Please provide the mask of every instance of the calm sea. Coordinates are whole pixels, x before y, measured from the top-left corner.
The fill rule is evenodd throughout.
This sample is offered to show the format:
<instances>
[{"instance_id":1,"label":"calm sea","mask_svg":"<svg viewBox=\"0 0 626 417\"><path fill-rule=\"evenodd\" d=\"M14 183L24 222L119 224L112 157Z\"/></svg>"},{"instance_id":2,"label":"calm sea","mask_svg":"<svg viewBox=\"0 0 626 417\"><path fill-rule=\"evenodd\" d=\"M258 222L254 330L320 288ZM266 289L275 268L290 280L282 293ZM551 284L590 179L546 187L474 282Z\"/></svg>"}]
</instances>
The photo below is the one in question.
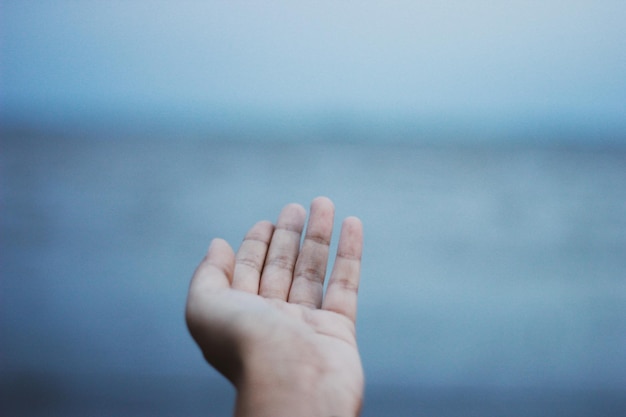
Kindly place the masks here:
<instances>
[{"instance_id":1,"label":"calm sea","mask_svg":"<svg viewBox=\"0 0 626 417\"><path fill-rule=\"evenodd\" d=\"M212 237L222 236L236 246L249 226L261 219L273 220L282 206L293 201L306 204L317 195L327 195L336 202L338 224L343 216L358 215L365 224L365 248L357 330L368 382L363 416L626 416L626 151L620 149L483 146L468 147L332 143L293 144L180 139L148 140L143 138L80 140L3 137L0 156L1 294L0 382L3 416L229 416L234 392L206 365L187 334L182 313L189 278Z\"/></svg>"}]
</instances>

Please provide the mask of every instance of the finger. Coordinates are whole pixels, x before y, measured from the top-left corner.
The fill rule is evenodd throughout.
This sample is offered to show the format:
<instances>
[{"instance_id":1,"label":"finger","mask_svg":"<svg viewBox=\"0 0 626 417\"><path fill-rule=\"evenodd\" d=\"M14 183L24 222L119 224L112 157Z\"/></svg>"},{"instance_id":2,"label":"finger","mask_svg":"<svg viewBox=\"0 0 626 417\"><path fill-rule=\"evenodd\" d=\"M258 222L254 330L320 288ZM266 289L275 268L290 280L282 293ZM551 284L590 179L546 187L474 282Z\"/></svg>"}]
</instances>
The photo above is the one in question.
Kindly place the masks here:
<instances>
[{"instance_id":1,"label":"finger","mask_svg":"<svg viewBox=\"0 0 626 417\"><path fill-rule=\"evenodd\" d=\"M190 287L190 293L197 292L214 291L230 287L233 275L235 260L234 252L228 243L221 239L214 239L210 245L206 256L201 262L193 275Z\"/></svg>"},{"instance_id":2,"label":"finger","mask_svg":"<svg viewBox=\"0 0 626 417\"><path fill-rule=\"evenodd\" d=\"M258 295L260 277L274 229L274 226L268 221L261 221L254 225L247 233L236 255L236 260L232 284L233 289L249 292Z\"/></svg>"},{"instance_id":3,"label":"finger","mask_svg":"<svg viewBox=\"0 0 626 417\"><path fill-rule=\"evenodd\" d=\"M320 307L322 302L323 286L328 259L329 247L332 233L334 214L334 206L330 199L323 197L318 197L311 203L310 214L305 236L295 267L294 277L289 296L288 302L306 305L316 308Z\"/></svg>"},{"instance_id":4,"label":"finger","mask_svg":"<svg viewBox=\"0 0 626 417\"><path fill-rule=\"evenodd\" d=\"M283 300L287 299L293 276L293 271L299 250L301 234L303 229L306 216L306 211L302 206L295 204L290 204L283 209L280 214L272 237L263 271L261 277L259 292L260 295L267 298L275 298Z\"/></svg>"},{"instance_id":5,"label":"finger","mask_svg":"<svg viewBox=\"0 0 626 417\"><path fill-rule=\"evenodd\" d=\"M337 254L332 272L329 281L327 291L322 304L322 309L336 312L345 316L355 322L356 317L357 303L357 298L360 276L360 269L363 241L363 234L361 221L355 217L350 217L344 220L339 240Z\"/></svg>"}]
</instances>

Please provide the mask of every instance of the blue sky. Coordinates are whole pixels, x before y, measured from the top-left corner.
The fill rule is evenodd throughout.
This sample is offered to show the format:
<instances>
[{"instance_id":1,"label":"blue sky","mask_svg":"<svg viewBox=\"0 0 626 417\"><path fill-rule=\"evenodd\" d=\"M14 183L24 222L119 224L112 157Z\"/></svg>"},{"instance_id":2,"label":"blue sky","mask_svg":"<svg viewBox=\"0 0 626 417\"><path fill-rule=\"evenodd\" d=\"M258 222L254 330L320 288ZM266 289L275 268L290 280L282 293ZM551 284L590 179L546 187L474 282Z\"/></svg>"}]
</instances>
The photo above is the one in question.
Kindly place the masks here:
<instances>
[{"instance_id":1,"label":"blue sky","mask_svg":"<svg viewBox=\"0 0 626 417\"><path fill-rule=\"evenodd\" d=\"M3 120L37 126L101 126L130 124L168 126L175 130L267 126L377 126L383 129L421 128L424 132L485 133L504 136L517 132L550 136L565 133L625 139L626 128L626 1L508 1L286 2L235 2L75 1L10 1L1 2L1 93Z\"/></svg>"}]
</instances>

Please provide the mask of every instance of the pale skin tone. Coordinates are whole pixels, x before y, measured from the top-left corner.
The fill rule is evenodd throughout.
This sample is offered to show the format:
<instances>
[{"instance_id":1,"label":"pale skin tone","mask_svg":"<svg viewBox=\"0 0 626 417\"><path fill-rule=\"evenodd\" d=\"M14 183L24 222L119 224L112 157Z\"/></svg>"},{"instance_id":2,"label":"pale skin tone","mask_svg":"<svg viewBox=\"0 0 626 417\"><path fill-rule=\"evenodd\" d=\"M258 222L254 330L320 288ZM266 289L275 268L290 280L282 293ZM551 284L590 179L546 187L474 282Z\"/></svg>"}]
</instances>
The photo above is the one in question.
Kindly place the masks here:
<instances>
[{"instance_id":1,"label":"pale skin tone","mask_svg":"<svg viewBox=\"0 0 626 417\"><path fill-rule=\"evenodd\" d=\"M299 417L351 417L359 414L364 388L363 372L355 336L355 323L363 237L360 219L349 217L343 221L334 265L325 294L323 290L334 218L334 205L328 198L318 197L311 203L309 219L305 231L306 211L301 205L291 204L284 207L275 225L267 221L258 222L247 233L237 253L222 239L213 239L207 254L198 267L191 281L186 310L187 325L207 361L232 382L237 391L235 417Z\"/></svg>"}]
</instances>

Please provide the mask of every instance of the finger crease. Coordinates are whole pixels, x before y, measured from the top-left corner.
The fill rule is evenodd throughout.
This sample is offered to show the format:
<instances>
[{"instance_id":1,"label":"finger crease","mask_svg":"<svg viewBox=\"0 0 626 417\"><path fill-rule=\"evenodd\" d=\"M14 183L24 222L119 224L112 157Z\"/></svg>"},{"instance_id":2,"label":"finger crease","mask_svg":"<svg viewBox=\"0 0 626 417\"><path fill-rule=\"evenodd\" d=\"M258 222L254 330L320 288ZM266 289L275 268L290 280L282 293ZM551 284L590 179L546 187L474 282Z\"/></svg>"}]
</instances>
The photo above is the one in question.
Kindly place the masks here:
<instances>
[{"instance_id":1,"label":"finger crease","mask_svg":"<svg viewBox=\"0 0 626 417\"><path fill-rule=\"evenodd\" d=\"M275 233L279 231L282 231L292 233L299 235L301 235L302 231L302 230L299 226L293 225L287 225L285 226L277 226L274 232Z\"/></svg>"},{"instance_id":2,"label":"finger crease","mask_svg":"<svg viewBox=\"0 0 626 417\"><path fill-rule=\"evenodd\" d=\"M242 259L237 259L236 264L239 265L244 265L252 268L256 270L260 270L261 268L261 262L258 261L254 259L246 258L240 258Z\"/></svg>"},{"instance_id":3,"label":"finger crease","mask_svg":"<svg viewBox=\"0 0 626 417\"><path fill-rule=\"evenodd\" d=\"M337 258L340 258L351 261L357 261L357 262L361 261L361 257L350 253L342 252L338 252L337 254Z\"/></svg>"},{"instance_id":4,"label":"finger crease","mask_svg":"<svg viewBox=\"0 0 626 417\"><path fill-rule=\"evenodd\" d=\"M267 262L268 267L269 266L273 266L277 267L281 269L292 270L294 266L294 263L292 259L290 259L283 257L276 257L271 259Z\"/></svg>"},{"instance_id":5,"label":"finger crease","mask_svg":"<svg viewBox=\"0 0 626 417\"><path fill-rule=\"evenodd\" d=\"M330 245L330 241L327 239L321 236L315 236L311 235L309 236L305 236L305 241L310 241L321 245L328 246Z\"/></svg>"},{"instance_id":6,"label":"finger crease","mask_svg":"<svg viewBox=\"0 0 626 417\"><path fill-rule=\"evenodd\" d=\"M305 271L301 272L301 274L300 272L296 278L300 278L304 279L309 282L316 284L321 284L325 278L321 275L316 273Z\"/></svg>"},{"instance_id":7,"label":"finger crease","mask_svg":"<svg viewBox=\"0 0 626 417\"><path fill-rule=\"evenodd\" d=\"M334 280L331 284L331 285L336 286L343 290L345 290L351 292L358 293L358 283L354 282L353 280L347 279L342 279L341 278Z\"/></svg>"}]
</instances>

